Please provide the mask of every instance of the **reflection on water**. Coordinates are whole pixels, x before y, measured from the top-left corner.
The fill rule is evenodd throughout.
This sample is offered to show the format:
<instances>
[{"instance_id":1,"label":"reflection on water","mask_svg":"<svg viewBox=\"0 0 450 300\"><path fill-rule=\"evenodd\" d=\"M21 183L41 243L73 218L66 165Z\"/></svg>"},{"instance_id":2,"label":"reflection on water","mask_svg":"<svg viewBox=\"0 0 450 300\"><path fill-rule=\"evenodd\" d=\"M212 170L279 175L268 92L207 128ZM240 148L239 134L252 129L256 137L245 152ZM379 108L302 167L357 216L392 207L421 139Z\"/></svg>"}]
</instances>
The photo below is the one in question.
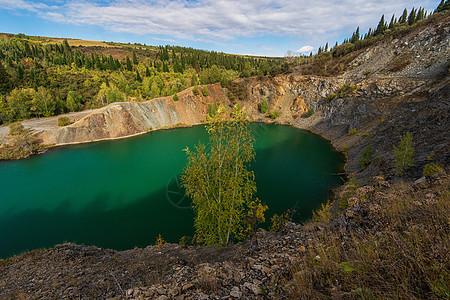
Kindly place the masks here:
<instances>
[{"instance_id":1,"label":"reflection on water","mask_svg":"<svg viewBox=\"0 0 450 300\"><path fill-rule=\"evenodd\" d=\"M193 214L190 208L190 200L185 197L178 178L186 162L185 147L193 148L199 141L206 142L207 136L203 126L160 131L128 139L72 146L55 149L44 155L25 160L0 163L0 258L24 251L42 247L50 247L58 243L68 241L117 249L125 249L154 243L158 233L168 242L178 242L179 238L193 233ZM252 164L258 189L257 196L269 206L267 221L272 213L281 213L290 208L296 208L295 221L302 221L311 216L311 211L325 201L331 188L342 182L337 175L331 175L342 171L344 157L333 150L328 142L316 135L290 127L261 124L251 124L255 138L256 161Z\"/></svg>"}]
</instances>

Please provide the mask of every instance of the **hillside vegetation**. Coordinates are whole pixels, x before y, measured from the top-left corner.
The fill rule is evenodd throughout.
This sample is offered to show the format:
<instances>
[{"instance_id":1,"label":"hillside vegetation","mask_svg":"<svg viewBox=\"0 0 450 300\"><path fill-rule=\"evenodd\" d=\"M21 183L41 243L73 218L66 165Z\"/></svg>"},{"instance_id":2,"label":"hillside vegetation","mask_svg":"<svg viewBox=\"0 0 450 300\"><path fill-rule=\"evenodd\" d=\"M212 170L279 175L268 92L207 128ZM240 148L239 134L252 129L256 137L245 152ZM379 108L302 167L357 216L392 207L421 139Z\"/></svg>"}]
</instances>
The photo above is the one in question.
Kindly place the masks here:
<instances>
[{"instance_id":1,"label":"hillside vegetation","mask_svg":"<svg viewBox=\"0 0 450 300\"><path fill-rule=\"evenodd\" d=\"M101 107L110 103L124 101L143 101L162 96L173 95L191 86L220 82L224 87L235 78L279 73L281 69L282 59L241 56L174 46L149 46L138 44L126 44L59 39L20 35L0 34L0 125L34 117L45 117L88 109Z\"/></svg>"}]
</instances>

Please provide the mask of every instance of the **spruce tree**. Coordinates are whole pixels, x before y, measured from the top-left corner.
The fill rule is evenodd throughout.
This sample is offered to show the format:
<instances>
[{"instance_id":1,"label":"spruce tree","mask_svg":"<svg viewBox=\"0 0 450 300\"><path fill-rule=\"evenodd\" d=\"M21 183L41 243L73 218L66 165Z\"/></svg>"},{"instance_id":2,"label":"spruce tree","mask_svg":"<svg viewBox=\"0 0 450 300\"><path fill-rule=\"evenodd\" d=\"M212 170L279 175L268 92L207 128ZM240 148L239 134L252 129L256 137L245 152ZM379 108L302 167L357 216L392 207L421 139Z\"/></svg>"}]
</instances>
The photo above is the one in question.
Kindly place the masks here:
<instances>
[{"instance_id":1,"label":"spruce tree","mask_svg":"<svg viewBox=\"0 0 450 300\"><path fill-rule=\"evenodd\" d=\"M132 61L134 65L137 65L138 63L137 57L135 51L133 51L132 54Z\"/></svg>"},{"instance_id":2,"label":"spruce tree","mask_svg":"<svg viewBox=\"0 0 450 300\"><path fill-rule=\"evenodd\" d=\"M408 17L408 13L406 8L405 8L402 15L399 19L398 21L401 25L402 24L406 23Z\"/></svg>"},{"instance_id":3,"label":"spruce tree","mask_svg":"<svg viewBox=\"0 0 450 300\"><path fill-rule=\"evenodd\" d=\"M128 71L132 71L132 64L129 57L127 55L126 58L126 68Z\"/></svg>"},{"instance_id":4,"label":"spruce tree","mask_svg":"<svg viewBox=\"0 0 450 300\"><path fill-rule=\"evenodd\" d=\"M445 11L450 9L450 5L449 0L442 0L441 2L436 9L435 12L437 12L437 13Z\"/></svg>"},{"instance_id":5,"label":"spruce tree","mask_svg":"<svg viewBox=\"0 0 450 300\"><path fill-rule=\"evenodd\" d=\"M388 29L393 29L393 28L395 24L395 20L394 17L395 19L395 14L393 14L391 20L389 24Z\"/></svg>"},{"instance_id":6,"label":"spruce tree","mask_svg":"<svg viewBox=\"0 0 450 300\"><path fill-rule=\"evenodd\" d=\"M413 8L410 13L408 17L408 24L411 25L415 23L416 19L416 10L417 9Z\"/></svg>"},{"instance_id":7,"label":"spruce tree","mask_svg":"<svg viewBox=\"0 0 450 300\"><path fill-rule=\"evenodd\" d=\"M138 71L136 71L136 81L141 82L142 82L142 79Z\"/></svg>"},{"instance_id":8,"label":"spruce tree","mask_svg":"<svg viewBox=\"0 0 450 300\"><path fill-rule=\"evenodd\" d=\"M386 25L385 19L384 18L384 14L383 14L376 29L374 33L375 37L377 35L383 34L387 26Z\"/></svg>"},{"instance_id":9,"label":"spruce tree","mask_svg":"<svg viewBox=\"0 0 450 300\"><path fill-rule=\"evenodd\" d=\"M425 15L424 8L419 8L418 14L417 14L416 18L416 22L421 20L424 19L424 13Z\"/></svg>"}]
</instances>

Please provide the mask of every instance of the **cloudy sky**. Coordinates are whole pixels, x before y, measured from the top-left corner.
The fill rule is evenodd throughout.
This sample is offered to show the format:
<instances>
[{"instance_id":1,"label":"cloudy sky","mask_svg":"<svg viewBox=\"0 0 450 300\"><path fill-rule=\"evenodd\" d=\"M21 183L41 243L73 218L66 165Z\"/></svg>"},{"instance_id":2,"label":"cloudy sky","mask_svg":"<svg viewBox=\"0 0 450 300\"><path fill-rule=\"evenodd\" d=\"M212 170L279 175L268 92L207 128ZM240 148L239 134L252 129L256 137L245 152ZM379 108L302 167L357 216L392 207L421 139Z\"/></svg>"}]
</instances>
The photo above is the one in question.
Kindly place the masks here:
<instances>
[{"instance_id":1,"label":"cloudy sky","mask_svg":"<svg viewBox=\"0 0 450 300\"><path fill-rule=\"evenodd\" d=\"M362 33L377 25L382 13L389 21L393 13L397 16L401 15L404 8L423 7L431 13L441 0L315 0L156 0L147 1L139 0L0 0L0 32L57 37L77 38L90 40L140 43L150 45L176 45L230 53L275 56L284 56L288 50L308 53L329 42L332 46L337 40L340 44L344 38L349 37L359 24Z\"/></svg>"}]
</instances>

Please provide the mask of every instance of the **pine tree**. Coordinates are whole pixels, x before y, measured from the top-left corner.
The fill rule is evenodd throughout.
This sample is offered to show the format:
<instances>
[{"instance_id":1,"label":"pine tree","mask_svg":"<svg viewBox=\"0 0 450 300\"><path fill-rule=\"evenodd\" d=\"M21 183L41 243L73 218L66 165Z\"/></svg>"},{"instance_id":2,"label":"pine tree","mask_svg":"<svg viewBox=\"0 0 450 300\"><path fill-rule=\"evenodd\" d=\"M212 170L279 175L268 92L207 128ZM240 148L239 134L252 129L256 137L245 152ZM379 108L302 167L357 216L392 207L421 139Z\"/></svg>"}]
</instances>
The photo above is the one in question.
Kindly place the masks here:
<instances>
[{"instance_id":1,"label":"pine tree","mask_svg":"<svg viewBox=\"0 0 450 300\"><path fill-rule=\"evenodd\" d=\"M132 53L132 62L135 66L136 65L138 64L138 60L135 52L134 50Z\"/></svg>"},{"instance_id":2,"label":"pine tree","mask_svg":"<svg viewBox=\"0 0 450 300\"><path fill-rule=\"evenodd\" d=\"M357 42L360 38L359 25L356 30L353 34L351 39L351 43L353 43Z\"/></svg>"},{"instance_id":3,"label":"pine tree","mask_svg":"<svg viewBox=\"0 0 450 300\"><path fill-rule=\"evenodd\" d=\"M420 7L417 13L417 15L415 21L416 22L417 22L423 19L424 17L424 9Z\"/></svg>"},{"instance_id":4,"label":"pine tree","mask_svg":"<svg viewBox=\"0 0 450 300\"><path fill-rule=\"evenodd\" d=\"M408 17L408 24L411 25L415 23L416 19L416 10L417 9L413 8L410 13Z\"/></svg>"},{"instance_id":5,"label":"pine tree","mask_svg":"<svg viewBox=\"0 0 450 300\"><path fill-rule=\"evenodd\" d=\"M393 14L391 20L389 24L388 29L393 29L393 28L395 24L395 20L394 17L395 19L395 14Z\"/></svg>"},{"instance_id":6,"label":"pine tree","mask_svg":"<svg viewBox=\"0 0 450 300\"><path fill-rule=\"evenodd\" d=\"M402 15L399 19L398 22L401 24L403 24L407 22L408 14L407 9L405 8Z\"/></svg>"},{"instance_id":7,"label":"pine tree","mask_svg":"<svg viewBox=\"0 0 450 300\"><path fill-rule=\"evenodd\" d=\"M23 79L24 75L24 68L22 64L19 64L17 70L17 76L19 80Z\"/></svg>"},{"instance_id":8,"label":"pine tree","mask_svg":"<svg viewBox=\"0 0 450 300\"><path fill-rule=\"evenodd\" d=\"M127 55L126 58L126 68L128 71L132 71L132 64L129 57Z\"/></svg>"},{"instance_id":9,"label":"pine tree","mask_svg":"<svg viewBox=\"0 0 450 300\"><path fill-rule=\"evenodd\" d=\"M383 14L376 29L374 33L374 36L378 35L383 34L386 29L386 23L384 18L384 14Z\"/></svg>"},{"instance_id":10,"label":"pine tree","mask_svg":"<svg viewBox=\"0 0 450 300\"><path fill-rule=\"evenodd\" d=\"M136 81L141 82L142 82L142 79L138 71L136 71Z\"/></svg>"},{"instance_id":11,"label":"pine tree","mask_svg":"<svg viewBox=\"0 0 450 300\"><path fill-rule=\"evenodd\" d=\"M438 6L435 11L437 13L445 11L450 9L450 5L449 0L442 0L440 4Z\"/></svg>"},{"instance_id":12,"label":"pine tree","mask_svg":"<svg viewBox=\"0 0 450 300\"><path fill-rule=\"evenodd\" d=\"M163 72L165 72L169 73L170 72L169 67L167 62L167 64L163 62Z\"/></svg>"}]
</instances>

